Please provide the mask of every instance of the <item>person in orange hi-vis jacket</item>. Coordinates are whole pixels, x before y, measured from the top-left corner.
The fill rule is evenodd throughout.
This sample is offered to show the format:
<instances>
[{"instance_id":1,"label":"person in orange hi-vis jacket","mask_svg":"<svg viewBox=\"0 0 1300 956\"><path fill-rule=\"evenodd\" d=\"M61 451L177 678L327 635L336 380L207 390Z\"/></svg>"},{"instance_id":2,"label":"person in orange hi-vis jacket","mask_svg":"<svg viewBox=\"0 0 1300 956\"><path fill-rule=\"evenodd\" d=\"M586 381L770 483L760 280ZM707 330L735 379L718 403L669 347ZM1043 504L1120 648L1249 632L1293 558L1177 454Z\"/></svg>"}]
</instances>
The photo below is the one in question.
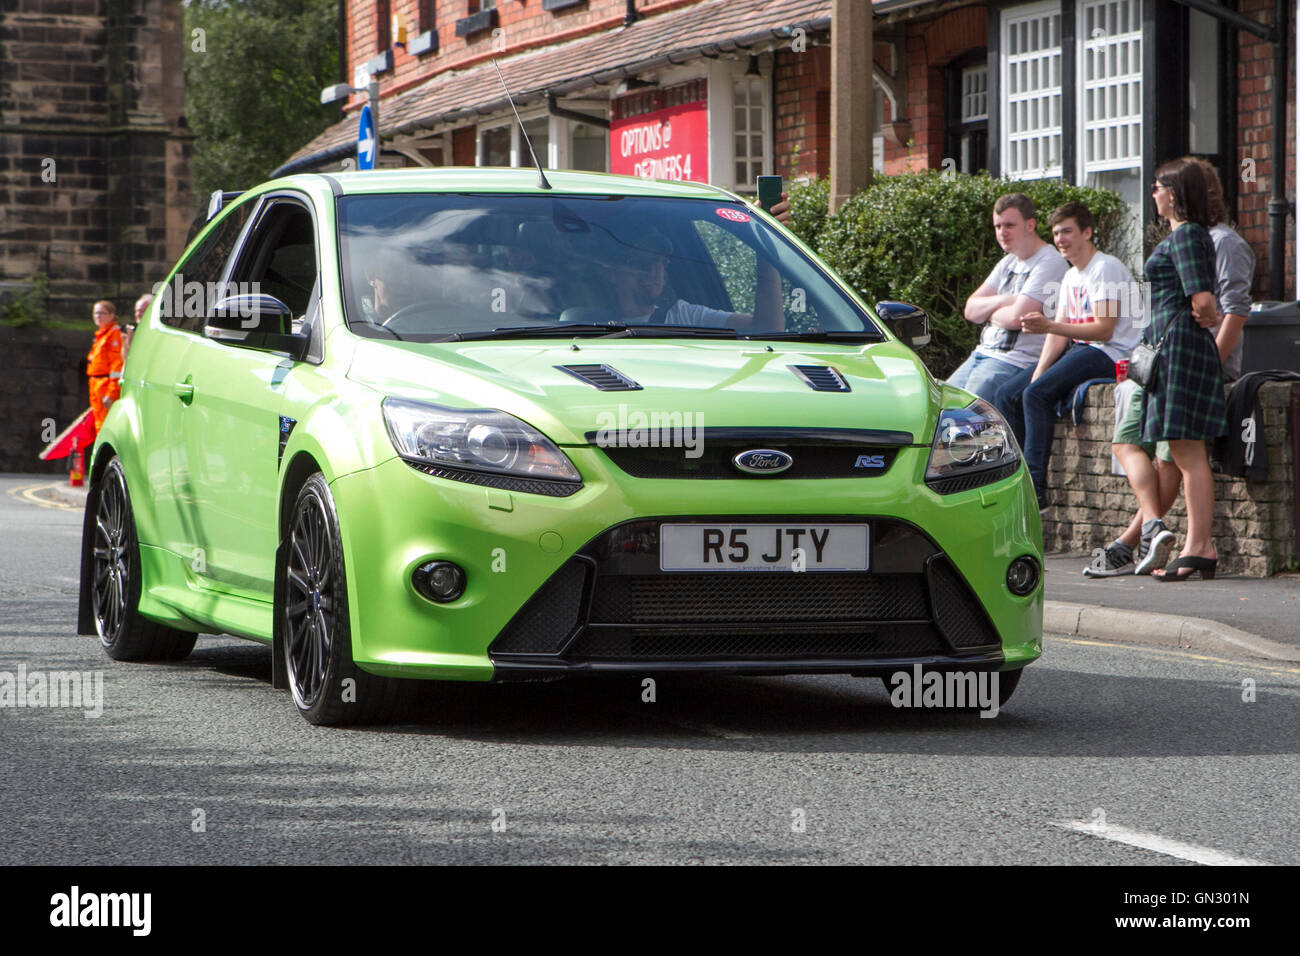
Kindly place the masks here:
<instances>
[{"instance_id":1,"label":"person in orange hi-vis jacket","mask_svg":"<svg viewBox=\"0 0 1300 956\"><path fill-rule=\"evenodd\" d=\"M120 374L123 367L122 346L122 332L116 321L115 308L111 302L100 300L93 304L93 318L97 327L93 344L87 358L87 375L89 379L89 395L96 433L102 426L108 408L120 395Z\"/></svg>"}]
</instances>

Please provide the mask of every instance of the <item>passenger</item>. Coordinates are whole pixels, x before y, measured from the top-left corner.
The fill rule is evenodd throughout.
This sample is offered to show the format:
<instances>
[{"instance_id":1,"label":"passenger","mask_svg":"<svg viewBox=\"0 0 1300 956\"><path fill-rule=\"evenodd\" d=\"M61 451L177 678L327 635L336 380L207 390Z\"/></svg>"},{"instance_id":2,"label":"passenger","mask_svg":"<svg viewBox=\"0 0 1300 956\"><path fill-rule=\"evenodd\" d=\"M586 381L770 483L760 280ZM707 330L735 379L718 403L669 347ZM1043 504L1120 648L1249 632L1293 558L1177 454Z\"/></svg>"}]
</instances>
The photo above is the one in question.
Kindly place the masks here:
<instances>
[{"instance_id":1,"label":"passenger","mask_svg":"<svg viewBox=\"0 0 1300 956\"><path fill-rule=\"evenodd\" d=\"M993 224L997 241L1006 254L983 283L966 301L964 312L966 320L983 326L978 347L948 379L949 384L966 389L995 405L998 388L1018 372L1035 367L1043 347L1044 335L1022 331L1022 317L1032 312L1047 313L1068 267L1066 260L1036 233L1036 212L1033 200L1022 194L1014 193L1001 196L994 205Z\"/></svg>"},{"instance_id":2,"label":"passenger","mask_svg":"<svg viewBox=\"0 0 1300 956\"><path fill-rule=\"evenodd\" d=\"M1098 250L1093 241L1094 217L1083 203L1069 202L1056 209L1048 220L1055 246L1071 265L1062 282L1054 322L1038 310L1025 314L1021 321L1022 332L1048 335L1036 365L1012 375L998 388L994 404L1007 416L1023 448L1040 508L1046 507L1047 470L1051 452L1057 402L1068 399L1078 385L1095 378L1115 379L1116 361L1127 360L1140 335L1132 308L1135 286L1130 272L1119 259Z\"/></svg>"}]
</instances>

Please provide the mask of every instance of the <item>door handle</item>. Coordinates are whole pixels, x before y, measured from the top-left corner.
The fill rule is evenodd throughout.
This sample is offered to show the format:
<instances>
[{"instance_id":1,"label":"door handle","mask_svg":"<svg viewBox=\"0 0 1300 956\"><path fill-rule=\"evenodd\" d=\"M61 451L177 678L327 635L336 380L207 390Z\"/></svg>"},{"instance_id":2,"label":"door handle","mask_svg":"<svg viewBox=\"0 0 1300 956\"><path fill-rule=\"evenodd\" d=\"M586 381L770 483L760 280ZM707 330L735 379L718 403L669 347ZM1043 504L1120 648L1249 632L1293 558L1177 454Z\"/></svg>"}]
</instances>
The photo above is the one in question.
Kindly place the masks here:
<instances>
[{"instance_id":1,"label":"door handle","mask_svg":"<svg viewBox=\"0 0 1300 956\"><path fill-rule=\"evenodd\" d=\"M187 406L191 404L194 394L194 389L191 376L187 376L186 381L176 383L172 385L173 394L180 399L181 402Z\"/></svg>"}]
</instances>

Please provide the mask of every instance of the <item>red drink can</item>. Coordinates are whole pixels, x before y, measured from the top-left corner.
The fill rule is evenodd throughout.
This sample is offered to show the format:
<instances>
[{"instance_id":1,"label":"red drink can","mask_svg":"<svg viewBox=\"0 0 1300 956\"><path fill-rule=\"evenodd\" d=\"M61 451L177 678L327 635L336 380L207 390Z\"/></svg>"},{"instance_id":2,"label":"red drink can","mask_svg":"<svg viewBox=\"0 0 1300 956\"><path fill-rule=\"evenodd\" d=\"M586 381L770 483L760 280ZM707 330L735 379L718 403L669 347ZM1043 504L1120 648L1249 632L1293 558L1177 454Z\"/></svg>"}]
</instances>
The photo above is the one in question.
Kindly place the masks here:
<instances>
[{"instance_id":1,"label":"red drink can","mask_svg":"<svg viewBox=\"0 0 1300 956\"><path fill-rule=\"evenodd\" d=\"M1129 360L1120 360L1116 362L1116 380L1118 384L1127 380Z\"/></svg>"}]
</instances>

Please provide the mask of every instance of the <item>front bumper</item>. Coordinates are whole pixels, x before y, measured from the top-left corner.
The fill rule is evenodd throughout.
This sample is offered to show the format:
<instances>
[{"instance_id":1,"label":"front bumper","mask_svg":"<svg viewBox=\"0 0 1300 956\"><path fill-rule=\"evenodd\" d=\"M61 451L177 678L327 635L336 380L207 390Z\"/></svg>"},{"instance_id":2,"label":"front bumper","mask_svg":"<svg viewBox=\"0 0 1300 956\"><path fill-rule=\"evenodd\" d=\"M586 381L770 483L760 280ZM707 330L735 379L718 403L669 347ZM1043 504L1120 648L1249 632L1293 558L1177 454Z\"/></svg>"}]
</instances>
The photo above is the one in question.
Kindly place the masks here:
<instances>
[{"instance_id":1,"label":"front bumper","mask_svg":"<svg viewBox=\"0 0 1300 956\"><path fill-rule=\"evenodd\" d=\"M585 478L580 492L560 498L486 488L426 475L397 459L334 482L348 575L354 661L368 672L390 676L469 680L545 678L592 672L703 670L748 673L888 673L919 662L928 668L1001 669L1021 667L1041 654L1042 587L1018 598L1005 585L1006 566L1023 554L1041 561L1041 533L1029 480L1023 470L999 482L958 494L938 495L923 486L926 449L903 448L886 476L863 479L691 481L634 478L612 466L596 448L566 448ZM659 572L657 532L660 521L866 520L872 527L870 572ZM418 595L409 581L413 568L428 560L453 560L466 571L465 595L448 604L434 604Z\"/></svg>"}]
</instances>

